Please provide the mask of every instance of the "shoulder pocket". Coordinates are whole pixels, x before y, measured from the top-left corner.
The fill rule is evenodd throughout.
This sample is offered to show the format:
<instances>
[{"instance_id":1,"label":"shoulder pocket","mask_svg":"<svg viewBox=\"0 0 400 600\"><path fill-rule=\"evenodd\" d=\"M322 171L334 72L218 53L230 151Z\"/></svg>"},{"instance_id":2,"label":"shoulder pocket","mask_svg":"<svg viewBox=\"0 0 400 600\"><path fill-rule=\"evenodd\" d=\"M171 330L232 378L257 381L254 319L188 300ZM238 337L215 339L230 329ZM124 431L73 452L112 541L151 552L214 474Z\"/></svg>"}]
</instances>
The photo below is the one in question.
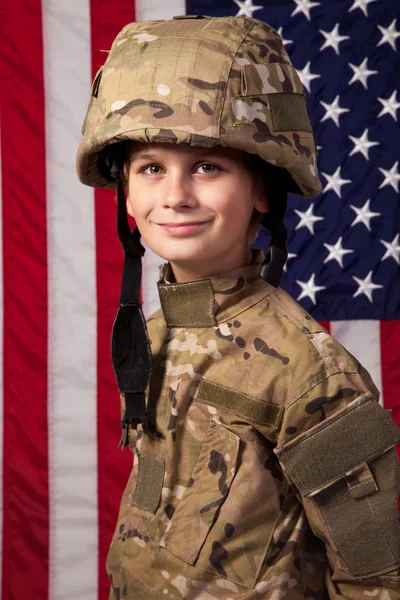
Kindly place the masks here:
<instances>
[{"instance_id":1,"label":"shoulder pocket","mask_svg":"<svg viewBox=\"0 0 400 600\"><path fill-rule=\"evenodd\" d=\"M289 479L298 489L302 496L311 498L315 506L319 509L324 527L324 536L339 556L345 567L355 577L366 577L392 569L400 562L400 527L397 512L397 500L399 479L396 452L394 447L400 440L400 432L387 412L371 396L358 399L336 415L315 428L275 451Z\"/></svg>"}]
</instances>

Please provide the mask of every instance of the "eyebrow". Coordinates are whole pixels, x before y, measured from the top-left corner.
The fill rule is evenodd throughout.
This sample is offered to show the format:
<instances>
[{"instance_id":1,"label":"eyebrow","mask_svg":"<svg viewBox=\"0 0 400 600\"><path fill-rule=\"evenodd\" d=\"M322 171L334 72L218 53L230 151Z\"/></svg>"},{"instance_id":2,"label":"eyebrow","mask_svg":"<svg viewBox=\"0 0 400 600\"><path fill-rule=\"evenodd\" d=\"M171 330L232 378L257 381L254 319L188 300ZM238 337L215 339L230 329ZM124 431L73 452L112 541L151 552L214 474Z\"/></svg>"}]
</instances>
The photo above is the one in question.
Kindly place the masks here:
<instances>
[{"instance_id":1,"label":"eyebrow","mask_svg":"<svg viewBox=\"0 0 400 600\"><path fill-rule=\"evenodd\" d=\"M229 156L225 156L223 152L223 148L216 147L211 149L212 148L206 148L196 147L198 157L200 158L204 156L215 157L215 158L219 157L229 159ZM131 162L138 160L155 160L153 161L161 160L161 157L155 155L150 152L144 150L142 151L133 152L131 158Z\"/></svg>"},{"instance_id":2,"label":"eyebrow","mask_svg":"<svg viewBox=\"0 0 400 600\"><path fill-rule=\"evenodd\" d=\"M138 153L133 153L131 157L131 162L133 162L135 160L140 160L144 159L157 160L157 157L151 154L152 153L142 152L136 152Z\"/></svg>"}]
</instances>

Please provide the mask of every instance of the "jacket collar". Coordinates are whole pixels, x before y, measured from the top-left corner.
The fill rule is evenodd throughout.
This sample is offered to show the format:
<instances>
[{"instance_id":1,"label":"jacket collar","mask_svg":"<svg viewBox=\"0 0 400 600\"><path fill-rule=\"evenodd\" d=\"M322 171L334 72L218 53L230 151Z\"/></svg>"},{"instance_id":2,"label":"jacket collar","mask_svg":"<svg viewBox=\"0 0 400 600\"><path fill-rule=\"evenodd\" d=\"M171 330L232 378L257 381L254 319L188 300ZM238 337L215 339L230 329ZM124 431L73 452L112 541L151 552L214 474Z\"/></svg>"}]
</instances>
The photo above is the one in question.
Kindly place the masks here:
<instances>
[{"instance_id":1,"label":"jacket collar","mask_svg":"<svg viewBox=\"0 0 400 600\"><path fill-rule=\"evenodd\" d=\"M182 283L168 283L174 279L170 263L166 263L160 267L160 279L157 284L163 314L168 327L211 327L227 321L250 307L272 292L274 288L264 281L258 274L264 255L262 249L254 249L253 254L253 259L250 265L204 279Z\"/></svg>"}]
</instances>

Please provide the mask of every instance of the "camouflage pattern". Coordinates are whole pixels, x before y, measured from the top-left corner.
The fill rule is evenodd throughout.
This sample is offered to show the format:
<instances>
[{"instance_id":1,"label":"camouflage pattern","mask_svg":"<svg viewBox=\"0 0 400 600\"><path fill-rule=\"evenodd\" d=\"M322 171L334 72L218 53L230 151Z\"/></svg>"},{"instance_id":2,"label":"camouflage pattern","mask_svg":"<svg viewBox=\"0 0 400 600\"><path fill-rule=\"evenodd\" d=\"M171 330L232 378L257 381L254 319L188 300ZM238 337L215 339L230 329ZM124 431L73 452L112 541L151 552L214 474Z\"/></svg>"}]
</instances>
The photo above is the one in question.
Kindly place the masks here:
<instances>
[{"instance_id":1,"label":"camouflage pattern","mask_svg":"<svg viewBox=\"0 0 400 600\"><path fill-rule=\"evenodd\" d=\"M106 61L93 82L91 99L82 132L83 136L77 153L77 169L81 182L96 187L114 187L97 170L98 153L107 145L128 139L143 142L176 143L210 147L217 145L243 150L288 171L293 180L288 191L312 197L322 191L316 164L316 150L307 111L303 87L277 32L266 23L247 17L225 17L163 21L138 22L127 25L116 38Z\"/></svg>"},{"instance_id":2,"label":"camouflage pattern","mask_svg":"<svg viewBox=\"0 0 400 600\"><path fill-rule=\"evenodd\" d=\"M400 600L400 532L396 506L398 473L395 445L400 435L385 410L378 405L378 391L364 368L282 289L270 286L257 275L263 252L254 250L252 265L196 282L174 284L170 265L163 265L158 286L163 307L146 321L152 343L153 371L146 398L149 416L148 428L130 431L126 442L135 454L134 467L123 497L117 526L107 560L112 600L159 600L163 598L178 600L318 600L338 598ZM306 460L309 476L321 481L308 491L297 477L289 478L293 448L324 442L329 441L327 454L308 452ZM348 461L346 445L356 446L359 438L361 451L354 449L357 460L339 479L326 476L333 462ZM366 423L351 417L360 409L371 407L381 425L367 434ZM338 422L345 424L349 418L354 435L338 432L332 445L326 435ZM192 326L190 314L211 315L211 324ZM175 311L181 300L185 302L189 293L194 311ZM354 506L357 528L346 512L348 506ZM325 513L324 502L331 503L336 512ZM140 474L140 461L145 460L146 472ZM173 307L174 323L169 318L169 307ZM369 509L378 501L379 513ZM343 527L347 535L345 541L340 541ZM198 292L190 294L194 283Z\"/></svg>"}]
</instances>

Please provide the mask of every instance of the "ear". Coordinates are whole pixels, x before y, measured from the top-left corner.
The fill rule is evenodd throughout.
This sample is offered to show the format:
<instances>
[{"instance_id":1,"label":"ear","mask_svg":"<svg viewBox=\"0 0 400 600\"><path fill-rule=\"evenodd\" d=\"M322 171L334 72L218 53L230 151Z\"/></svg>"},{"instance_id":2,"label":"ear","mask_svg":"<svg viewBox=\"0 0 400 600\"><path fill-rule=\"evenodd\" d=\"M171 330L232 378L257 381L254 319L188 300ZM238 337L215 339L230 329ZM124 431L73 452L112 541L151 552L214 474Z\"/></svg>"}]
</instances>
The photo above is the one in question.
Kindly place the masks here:
<instances>
[{"instance_id":1,"label":"ear","mask_svg":"<svg viewBox=\"0 0 400 600\"><path fill-rule=\"evenodd\" d=\"M253 208L257 210L260 213L264 213L269 212L269 204L268 200L270 193L270 185L268 179L264 177L261 181L259 177L253 179L253 197L254 203Z\"/></svg>"},{"instance_id":2,"label":"ear","mask_svg":"<svg viewBox=\"0 0 400 600\"><path fill-rule=\"evenodd\" d=\"M263 213L269 212L269 205L268 198L266 197L257 197L254 207L258 212Z\"/></svg>"},{"instance_id":3,"label":"ear","mask_svg":"<svg viewBox=\"0 0 400 600\"><path fill-rule=\"evenodd\" d=\"M126 205L127 213L130 215L128 216L134 217L131 207L129 197L128 195L126 201Z\"/></svg>"},{"instance_id":4,"label":"ear","mask_svg":"<svg viewBox=\"0 0 400 600\"><path fill-rule=\"evenodd\" d=\"M268 188L265 188L261 194L260 190L256 190L254 208L260 213L264 213L269 212L269 204L268 200L269 192Z\"/></svg>"}]
</instances>

